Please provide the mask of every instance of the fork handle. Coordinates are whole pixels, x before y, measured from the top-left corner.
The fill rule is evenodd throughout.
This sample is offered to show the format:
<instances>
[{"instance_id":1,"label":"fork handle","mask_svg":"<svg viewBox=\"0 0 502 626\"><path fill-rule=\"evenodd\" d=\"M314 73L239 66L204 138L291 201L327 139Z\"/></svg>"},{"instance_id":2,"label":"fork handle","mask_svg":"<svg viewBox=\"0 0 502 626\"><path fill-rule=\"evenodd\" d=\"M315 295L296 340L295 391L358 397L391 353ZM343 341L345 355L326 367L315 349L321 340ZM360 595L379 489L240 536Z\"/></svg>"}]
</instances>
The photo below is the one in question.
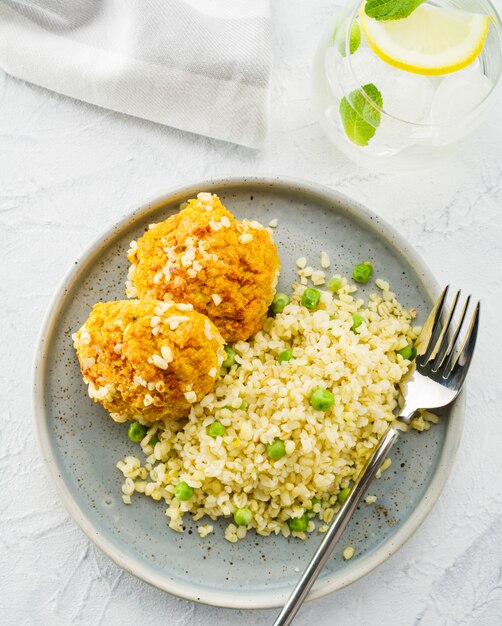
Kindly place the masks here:
<instances>
[{"instance_id":1,"label":"fork handle","mask_svg":"<svg viewBox=\"0 0 502 626\"><path fill-rule=\"evenodd\" d=\"M342 506L338 514L333 520L321 543L275 622L273 626L288 626L294 618L345 529L356 508L398 436L400 432L391 425L387 429L378 445L357 478L345 502Z\"/></svg>"}]
</instances>

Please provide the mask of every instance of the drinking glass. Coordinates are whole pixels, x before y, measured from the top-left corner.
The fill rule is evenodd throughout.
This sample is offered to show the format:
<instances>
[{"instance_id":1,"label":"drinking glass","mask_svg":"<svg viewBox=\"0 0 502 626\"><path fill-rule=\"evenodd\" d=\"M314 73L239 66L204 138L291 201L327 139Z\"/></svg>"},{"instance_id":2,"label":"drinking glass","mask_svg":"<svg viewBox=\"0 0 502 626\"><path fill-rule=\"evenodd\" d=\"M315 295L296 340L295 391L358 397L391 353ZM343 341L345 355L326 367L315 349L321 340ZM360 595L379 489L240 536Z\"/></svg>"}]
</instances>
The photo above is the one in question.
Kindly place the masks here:
<instances>
[{"instance_id":1,"label":"drinking glass","mask_svg":"<svg viewBox=\"0 0 502 626\"><path fill-rule=\"evenodd\" d=\"M358 22L358 11L362 0L349 0L325 33L318 47L313 68L313 98L320 122L328 137L340 150L357 163L372 169L393 171L427 166L432 162L456 150L478 127L486 118L495 101L502 71L502 27L500 18L489 0L431 0L426 3L436 7L447 7L487 15L489 19L488 33L481 53L470 65L458 71L440 76L426 76L395 68L377 56L369 46L361 29L361 40L357 49L351 54L351 35L353 24ZM366 145L358 145L349 139L342 122L340 107L354 106L355 98L363 98L371 113L365 120L374 126L374 133ZM382 107L361 87L371 83L377 86L382 96Z\"/></svg>"}]
</instances>

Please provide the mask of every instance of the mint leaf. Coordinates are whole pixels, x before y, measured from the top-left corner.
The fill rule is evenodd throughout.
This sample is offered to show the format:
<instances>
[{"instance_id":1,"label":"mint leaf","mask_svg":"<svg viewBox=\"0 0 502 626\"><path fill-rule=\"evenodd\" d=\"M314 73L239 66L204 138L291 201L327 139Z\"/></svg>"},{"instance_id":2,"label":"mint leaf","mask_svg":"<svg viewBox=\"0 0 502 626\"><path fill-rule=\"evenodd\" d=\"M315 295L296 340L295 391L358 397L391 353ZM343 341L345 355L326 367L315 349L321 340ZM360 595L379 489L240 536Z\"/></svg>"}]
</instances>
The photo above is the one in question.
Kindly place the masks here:
<instances>
[{"instance_id":1,"label":"mint leaf","mask_svg":"<svg viewBox=\"0 0 502 626\"><path fill-rule=\"evenodd\" d=\"M368 16L377 20L393 20L402 19L408 17L416 8L422 4L425 0L367 0L365 6L365 12Z\"/></svg>"},{"instance_id":2,"label":"mint leaf","mask_svg":"<svg viewBox=\"0 0 502 626\"><path fill-rule=\"evenodd\" d=\"M356 89L341 100L339 109L342 122L345 132L350 141L360 146L367 146L369 142L374 135L380 123L381 114L372 103L367 101L360 89ZM381 108L383 105L382 95L376 86L372 83L365 85L361 88L373 102Z\"/></svg>"},{"instance_id":3,"label":"mint leaf","mask_svg":"<svg viewBox=\"0 0 502 626\"><path fill-rule=\"evenodd\" d=\"M339 25L337 24L334 35L334 42L338 50L342 57L346 57L346 41L348 25L348 20L346 20ZM350 36L349 53L352 54L358 49L361 41L361 32L357 21L353 21L350 30Z\"/></svg>"}]
</instances>

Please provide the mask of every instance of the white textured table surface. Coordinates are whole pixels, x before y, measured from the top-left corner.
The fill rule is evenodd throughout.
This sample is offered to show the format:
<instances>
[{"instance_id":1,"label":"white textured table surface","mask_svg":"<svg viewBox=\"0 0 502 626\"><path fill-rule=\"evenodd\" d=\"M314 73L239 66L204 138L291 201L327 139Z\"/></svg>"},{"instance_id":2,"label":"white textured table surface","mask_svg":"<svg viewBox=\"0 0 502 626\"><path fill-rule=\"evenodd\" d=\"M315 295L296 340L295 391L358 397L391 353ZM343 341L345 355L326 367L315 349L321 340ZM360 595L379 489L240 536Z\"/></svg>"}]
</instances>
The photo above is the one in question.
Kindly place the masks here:
<instances>
[{"instance_id":1,"label":"white textured table surface","mask_svg":"<svg viewBox=\"0 0 502 626\"><path fill-rule=\"evenodd\" d=\"M339 189L368 205L405 234L427 261L440 283L452 282L484 300L479 346L469 382L466 426L453 473L434 510L412 539L396 554L374 572L348 588L305 606L296 621L300 625L485 625L502 624L502 483L501 479L502 389L500 380L502 253L502 100L471 146L450 161L422 174L374 175L349 164L325 139L312 113L309 83L310 63L316 42L333 7L331 1L306 2L283 0L272 3L276 30L276 50L269 138L259 153L169 129L66 99L0 74L0 232L3 250L0 265L0 381L1 430L0 435L0 603L2 624L130 624L183 626L266 625L273 621L274 611L242 612L212 608L181 600L152 588L120 570L88 541L63 509L41 461L36 444L32 414L30 369L41 319L54 290L76 256L107 227L153 194L203 178L250 174L299 176Z\"/></svg>"}]
</instances>

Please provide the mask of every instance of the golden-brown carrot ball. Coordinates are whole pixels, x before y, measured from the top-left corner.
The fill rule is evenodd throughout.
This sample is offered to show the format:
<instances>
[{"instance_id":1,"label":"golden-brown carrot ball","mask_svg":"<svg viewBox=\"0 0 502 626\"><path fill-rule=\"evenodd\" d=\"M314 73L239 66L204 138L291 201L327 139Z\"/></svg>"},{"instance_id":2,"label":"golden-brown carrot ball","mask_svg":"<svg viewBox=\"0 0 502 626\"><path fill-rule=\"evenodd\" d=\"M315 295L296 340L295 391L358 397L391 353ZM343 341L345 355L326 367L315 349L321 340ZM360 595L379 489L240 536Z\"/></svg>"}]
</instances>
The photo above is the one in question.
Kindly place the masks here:
<instances>
[{"instance_id":1,"label":"golden-brown carrot ball","mask_svg":"<svg viewBox=\"0 0 502 626\"><path fill-rule=\"evenodd\" d=\"M221 363L224 359L223 340L213 323L205 316L193 310L190 304L150 300L125 300L96 304L84 325L72 336L84 379L88 386L89 395L104 406L116 421L135 419L148 422L181 418L187 415L192 404L211 392L219 376Z\"/></svg>"},{"instance_id":2,"label":"golden-brown carrot ball","mask_svg":"<svg viewBox=\"0 0 502 626\"><path fill-rule=\"evenodd\" d=\"M269 232L255 221L238 221L221 203L216 195L201 192L196 199L191 199L180 212L153 226L136 242L132 242L128 257L131 263L127 285L127 294L131 297L165 299L192 304L194 309L208 316L214 323L227 343L248 339L262 327L275 292L280 265L276 247Z\"/></svg>"}]
</instances>

